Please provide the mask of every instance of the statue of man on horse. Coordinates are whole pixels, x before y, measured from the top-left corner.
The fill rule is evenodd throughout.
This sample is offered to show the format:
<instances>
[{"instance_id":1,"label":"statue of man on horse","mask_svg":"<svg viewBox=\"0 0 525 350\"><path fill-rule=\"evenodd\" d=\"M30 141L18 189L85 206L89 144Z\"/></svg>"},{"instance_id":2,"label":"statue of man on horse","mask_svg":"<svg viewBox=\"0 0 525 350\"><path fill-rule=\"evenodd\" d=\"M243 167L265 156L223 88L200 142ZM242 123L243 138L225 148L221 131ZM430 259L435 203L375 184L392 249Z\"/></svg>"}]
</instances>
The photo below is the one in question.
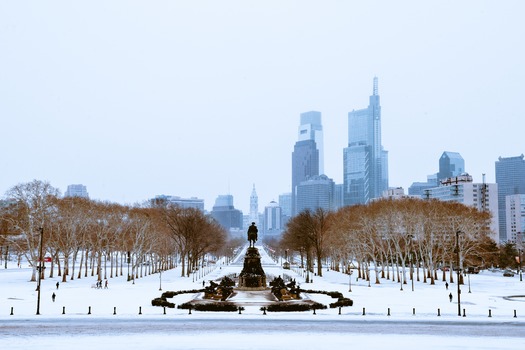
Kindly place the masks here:
<instances>
[{"instance_id":1,"label":"statue of man on horse","mask_svg":"<svg viewBox=\"0 0 525 350\"><path fill-rule=\"evenodd\" d=\"M254 222L253 221L247 232L248 240L250 243L250 247L255 247L255 242L257 241L258 235L258 230Z\"/></svg>"}]
</instances>

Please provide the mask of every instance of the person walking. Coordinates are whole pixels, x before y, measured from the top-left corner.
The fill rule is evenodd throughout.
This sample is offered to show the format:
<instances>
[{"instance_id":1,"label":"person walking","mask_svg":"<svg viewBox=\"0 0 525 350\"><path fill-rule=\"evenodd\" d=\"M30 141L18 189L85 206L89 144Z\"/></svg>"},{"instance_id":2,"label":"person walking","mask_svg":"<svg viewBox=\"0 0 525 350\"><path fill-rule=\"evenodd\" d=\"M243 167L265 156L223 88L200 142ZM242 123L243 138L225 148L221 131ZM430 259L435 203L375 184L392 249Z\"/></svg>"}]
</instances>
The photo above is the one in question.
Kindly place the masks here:
<instances>
[{"instance_id":1,"label":"person walking","mask_svg":"<svg viewBox=\"0 0 525 350\"><path fill-rule=\"evenodd\" d=\"M106 279L105 283L105 287L103 288L107 289L108 287L108 280Z\"/></svg>"},{"instance_id":2,"label":"person walking","mask_svg":"<svg viewBox=\"0 0 525 350\"><path fill-rule=\"evenodd\" d=\"M452 302L453 296L451 292L449 295L449 301Z\"/></svg>"},{"instance_id":3,"label":"person walking","mask_svg":"<svg viewBox=\"0 0 525 350\"><path fill-rule=\"evenodd\" d=\"M56 295L54 292L52 295L52 301L55 302Z\"/></svg>"},{"instance_id":4,"label":"person walking","mask_svg":"<svg viewBox=\"0 0 525 350\"><path fill-rule=\"evenodd\" d=\"M446 290L448 290L448 286L449 286L447 281L445 284Z\"/></svg>"},{"instance_id":5,"label":"person walking","mask_svg":"<svg viewBox=\"0 0 525 350\"><path fill-rule=\"evenodd\" d=\"M58 291L59 287L59 282L57 282L56 284L56 288Z\"/></svg>"}]
</instances>

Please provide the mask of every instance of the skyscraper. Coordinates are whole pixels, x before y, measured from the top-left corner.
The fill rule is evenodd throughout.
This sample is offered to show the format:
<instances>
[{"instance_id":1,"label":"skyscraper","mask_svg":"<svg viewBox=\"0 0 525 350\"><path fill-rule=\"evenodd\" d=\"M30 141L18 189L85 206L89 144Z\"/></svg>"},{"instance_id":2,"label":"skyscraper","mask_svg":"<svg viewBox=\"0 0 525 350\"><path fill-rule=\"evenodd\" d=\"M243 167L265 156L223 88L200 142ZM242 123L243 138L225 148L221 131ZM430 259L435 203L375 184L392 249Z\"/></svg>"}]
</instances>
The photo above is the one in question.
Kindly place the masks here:
<instances>
[{"instance_id":1,"label":"skyscraper","mask_svg":"<svg viewBox=\"0 0 525 350\"><path fill-rule=\"evenodd\" d=\"M299 130L298 141L309 140L314 140L316 144L316 147L319 152L319 174L324 174L324 151L323 130L321 120L321 112L313 111L302 113L300 115L300 123Z\"/></svg>"},{"instance_id":2,"label":"skyscraper","mask_svg":"<svg viewBox=\"0 0 525 350\"><path fill-rule=\"evenodd\" d=\"M335 184L333 180L324 175L314 176L302 182L296 187L297 193L296 199L297 211L299 213L305 210L315 211L316 209L321 208L327 211L331 211L335 209L334 204L334 200Z\"/></svg>"},{"instance_id":3,"label":"skyscraper","mask_svg":"<svg viewBox=\"0 0 525 350\"><path fill-rule=\"evenodd\" d=\"M388 190L388 152L384 150L381 141L381 113L380 98L378 94L378 80L376 76L373 81L373 93L370 97L369 101L369 105L366 109L354 110L348 114L348 147L344 149L343 179L344 191L344 205L367 204L371 199L381 197L383 191Z\"/></svg>"},{"instance_id":4,"label":"skyscraper","mask_svg":"<svg viewBox=\"0 0 525 350\"><path fill-rule=\"evenodd\" d=\"M465 173L465 165L464 160L460 154L456 152L449 152L445 151L440 158L439 161L438 184L442 180L459 176Z\"/></svg>"},{"instance_id":5,"label":"skyscraper","mask_svg":"<svg viewBox=\"0 0 525 350\"><path fill-rule=\"evenodd\" d=\"M507 236L506 209L506 195L525 194L525 165L524 154L520 156L503 158L504 157L499 157L495 164L496 183L498 184L498 195L499 229L500 242L505 242L509 240Z\"/></svg>"},{"instance_id":6,"label":"skyscraper","mask_svg":"<svg viewBox=\"0 0 525 350\"><path fill-rule=\"evenodd\" d=\"M297 195L297 186L302 182L313 176L317 176L323 173L324 169L323 140L323 134L321 120L321 113L316 111L310 111L300 114L300 125L298 131L298 140L295 145L292 155L292 216L298 214L296 201Z\"/></svg>"},{"instance_id":7,"label":"skyscraper","mask_svg":"<svg viewBox=\"0 0 525 350\"><path fill-rule=\"evenodd\" d=\"M292 156L292 217L299 213L296 210L296 206L297 186L303 181L304 181L310 177L319 175L319 153L314 140L305 140L296 142Z\"/></svg>"}]
</instances>

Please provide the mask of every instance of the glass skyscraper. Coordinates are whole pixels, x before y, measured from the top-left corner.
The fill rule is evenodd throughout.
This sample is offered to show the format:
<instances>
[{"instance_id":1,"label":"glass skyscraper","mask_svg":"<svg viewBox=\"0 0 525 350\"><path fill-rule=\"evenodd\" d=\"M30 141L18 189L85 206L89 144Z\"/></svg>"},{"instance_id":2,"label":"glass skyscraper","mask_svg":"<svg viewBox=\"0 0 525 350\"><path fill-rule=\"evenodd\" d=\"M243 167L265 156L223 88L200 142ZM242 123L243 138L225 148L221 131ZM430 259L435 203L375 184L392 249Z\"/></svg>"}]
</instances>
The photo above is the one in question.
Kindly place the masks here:
<instances>
[{"instance_id":1,"label":"glass skyscraper","mask_svg":"<svg viewBox=\"0 0 525 350\"><path fill-rule=\"evenodd\" d=\"M313 111L302 113L300 115L300 123L299 130L298 141L309 140L314 140L317 148L319 152L319 174L324 174L324 151L323 130L321 122L321 112Z\"/></svg>"},{"instance_id":2,"label":"glass skyscraper","mask_svg":"<svg viewBox=\"0 0 525 350\"><path fill-rule=\"evenodd\" d=\"M359 110L354 110L348 114L348 147L344 149L343 181L344 189L344 205L366 204L372 199L381 197L382 193L388 189L388 152L384 150L381 141L381 114L380 99L378 93L378 82L377 77L374 77L373 94L370 98L368 108Z\"/></svg>"},{"instance_id":3,"label":"glass skyscraper","mask_svg":"<svg viewBox=\"0 0 525 350\"><path fill-rule=\"evenodd\" d=\"M459 153L455 152L449 152L445 151L442 155L439 160L438 182L445 179L459 176L465 173L465 165L464 160Z\"/></svg>"},{"instance_id":4,"label":"glass skyscraper","mask_svg":"<svg viewBox=\"0 0 525 350\"><path fill-rule=\"evenodd\" d=\"M305 140L296 142L292 156L292 217L299 213L296 210L296 204L297 186L303 181L313 176L319 175L319 151L314 140L308 139L310 140Z\"/></svg>"},{"instance_id":5,"label":"glass skyscraper","mask_svg":"<svg viewBox=\"0 0 525 350\"><path fill-rule=\"evenodd\" d=\"M506 195L525 194L525 165L524 154L520 156L503 158L504 157L499 157L495 164L496 182L498 185L498 201L499 223L499 230L500 242L505 242L509 240L507 236L506 209Z\"/></svg>"}]
</instances>

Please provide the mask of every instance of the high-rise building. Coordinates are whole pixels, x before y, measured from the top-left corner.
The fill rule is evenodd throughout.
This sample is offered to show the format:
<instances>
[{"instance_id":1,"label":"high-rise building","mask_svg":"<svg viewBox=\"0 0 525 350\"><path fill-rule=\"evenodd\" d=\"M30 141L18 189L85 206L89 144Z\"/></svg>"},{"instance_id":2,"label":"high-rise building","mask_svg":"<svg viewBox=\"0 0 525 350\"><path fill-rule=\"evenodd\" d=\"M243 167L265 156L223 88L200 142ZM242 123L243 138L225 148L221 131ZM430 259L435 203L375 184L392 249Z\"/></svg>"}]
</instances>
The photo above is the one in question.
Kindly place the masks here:
<instances>
[{"instance_id":1,"label":"high-rise building","mask_svg":"<svg viewBox=\"0 0 525 350\"><path fill-rule=\"evenodd\" d=\"M296 142L292 156L292 216L293 216L299 213L296 209L297 186L303 181L304 181L310 177L319 175L319 151L314 140L309 139Z\"/></svg>"},{"instance_id":2,"label":"high-rise building","mask_svg":"<svg viewBox=\"0 0 525 350\"><path fill-rule=\"evenodd\" d=\"M271 201L264 209L264 220L263 229L264 235L274 235L282 233L283 229L282 218L282 211L280 206L275 201Z\"/></svg>"},{"instance_id":3,"label":"high-rise building","mask_svg":"<svg viewBox=\"0 0 525 350\"><path fill-rule=\"evenodd\" d=\"M318 176L313 176L306 180L301 182L296 188L297 190L297 212L299 213L305 210L315 211L316 209L321 208L327 211L334 211L334 204L335 184L333 180L328 178L326 175L320 175Z\"/></svg>"},{"instance_id":4,"label":"high-rise building","mask_svg":"<svg viewBox=\"0 0 525 350\"><path fill-rule=\"evenodd\" d=\"M496 183L498 184L498 198L499 220L499 227L500 241L505 242L509 239L507 238L506 207L506 196L517 194L525 194L525 165L524 154L520 156L512 157L499 157L495 164Z\"/></svg>"},{"instance_id":5,"label":"high-rise building","mask_svg":"<svg viewBox=\"0 0 525 350\"><path fill-rule=\"evenodd\" d=\"M86 186L85 186L81 184L71 184L73 185L68 185L67 189L64 195L64 197L78 197L89 198L89 197Z\"/></svg>"},{"instance_id":6,"label":"high-rise building","mask_svg":"<svg viewBox=\"0 0 525 350\"><path fill-rule=\"evenodd\" d=\"M456 152L449 152L445 151L442 155L439 160L439 171L437 177L438 182L445 179L459 176L465 173L465 165L464 160L460 154Z\"/></svg>"},{"instance_id":7,"label":"high-rise building","mask_svg":"<svg viewBox=\"0 0 525 350\"><path fill-rule=\"evenodd\" d=\"M492 183L474 183L470 175L464 173L463 175L452 178L440 180L440 187L431 188L425 190L424 199L437 199L443 201L452 201L462 203L466 205L474 207L481 211L489 211L492 215L490 229L494 234L492 237L496 243L499 242L498 205L496 199L498 195L498 184Z\"/></svg>"},{"instance_id":8,"label":"high-rise building","mask_svg":"<svg viewBox=\"0 0 525 350\"><path fill-rule=\"evenodd\" d=\"M518 243L521 245L525 237L522 236L525 234L525 194L506 195L506 221L507 225L506 240L508 242Z\"/></svg>"},{"instance_id":9,"label":"high-rise building","mask_svg":"<svg viewBox=\"0 0 525 350\"><path fill-rule=\"evenodd\" d=\"M253 221L257 226L259 222L258 217L259 217L258 212L258 197L255 189L255 185L254 183L250 199L250 225Z\"/></svg>"},{"instance_id":10,"label":"high-rise building","mask_svg":"<svg viewBox=\"0 0 525 350\"><path fill-rule=\"evenodd\" d=\"M237 231L243 229L243 216L242 211L235 209L233 202L233 195L219 195L217 198L210 214L217 222L227 230L232 231Z\"/></svg>"},{"instance_id":11,"label":"high-rise building","mask_svg":"<svg viewBox=\"0 0 525 350\"><path fill-rule=\"evenodd\" d=\"M324 151L323 130L321 120L321 112L313 111L302 113L300 115L300 123L298 137L298 141L309 140L314 140L316 144L316 147L319 152L319 174L324 174Z\"/></svg>"},{"instance_id":12,"label":"high-rise building","mask_svg":"<svg viewBox=\"0 0 525 350\"><path fill-rule=\"evenodd\" d=\"M343 179L344 189L344 199L345 205L366 204L372 199L381 197L382 193L388 189L388 152L384 150L381 141L381 113L380 98L378 94L378 81L376 76L373 82L373 93L370 97L368 109L354 110L348 114L348 147L344 149Z\"/></svg>"}]
</instances>

